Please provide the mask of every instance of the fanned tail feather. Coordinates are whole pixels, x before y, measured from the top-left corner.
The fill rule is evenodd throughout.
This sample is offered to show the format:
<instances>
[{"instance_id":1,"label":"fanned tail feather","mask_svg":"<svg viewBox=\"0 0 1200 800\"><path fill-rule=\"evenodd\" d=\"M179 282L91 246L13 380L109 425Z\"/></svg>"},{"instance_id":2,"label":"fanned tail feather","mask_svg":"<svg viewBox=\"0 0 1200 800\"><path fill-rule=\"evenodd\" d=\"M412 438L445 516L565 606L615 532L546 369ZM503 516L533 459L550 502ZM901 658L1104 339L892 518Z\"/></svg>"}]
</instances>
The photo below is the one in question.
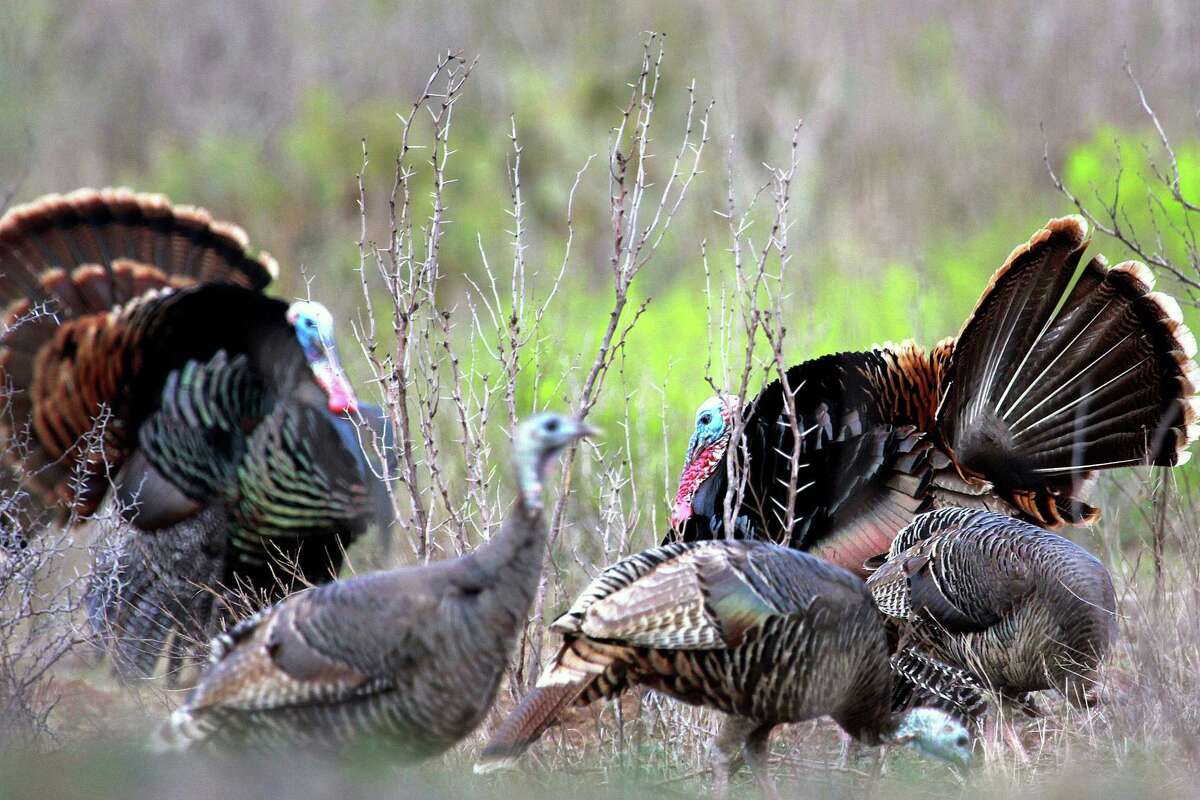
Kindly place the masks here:
<instances>
[{"instance_id":1,"label":"fanned tail feather","mask_svg":"<svg viewBox=\"0 0 1200 800\"><path fill-rule=\"evenodd\" d=\"M188 206L173 206L164 195L138 193L123 188L80 189L65 195L52 194L10 209L0 221L0 298L7 302L22 298L41 300L53 297L61 301L63 313L101 311L141 294L152 273L130 269L117 275L117 263L146 266L162 275L186 278L188 283L229 282L256 289L264 288L278 271L275 261L266 253L250 254L246 232L234 224L215 220L205 209ZM65 281L65 277L79 275L77 268L87 268L86 279ZM49 287L44 280L50 272L56 275Z\"/></svg>"},{"instance_id":2,"label":"fanned tail feather","mask_svg":"<svg viewBox=\"0 0 1200 800\"><path fill-rule=\"evenodd\" d=\"M986 479L1023 512L1045 525L1090 521L1096 512L1077 500L1083 484L1096 470L1141 464L1172 466L1186 462L1188 446L1198 433L1196 389L1200 374L1193 362L1197 346L1173 298L1153 290L1153 276L1144 265L1129 261L1110 268L1099 255L1077 269L1087 243L1087 224L1080 217L1053 220L1024 246L1017 248L993 278L957 340L942 380L937 424L960 465Z\"/></svg>"}]
</instances>

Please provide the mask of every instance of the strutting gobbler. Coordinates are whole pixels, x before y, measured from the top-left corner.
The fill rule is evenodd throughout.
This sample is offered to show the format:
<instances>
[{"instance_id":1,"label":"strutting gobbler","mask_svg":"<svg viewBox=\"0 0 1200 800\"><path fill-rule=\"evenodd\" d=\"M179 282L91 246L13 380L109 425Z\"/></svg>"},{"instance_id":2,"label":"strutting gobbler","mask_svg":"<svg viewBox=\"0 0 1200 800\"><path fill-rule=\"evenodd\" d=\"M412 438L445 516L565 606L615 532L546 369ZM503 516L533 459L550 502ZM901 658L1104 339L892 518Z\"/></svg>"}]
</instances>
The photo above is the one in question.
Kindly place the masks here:
<instances>
[{"instance_id":1,"label":"strutting gobbler","mask_svg":"<svg viewBox=\"0 0 1200 800\"><path fill-rule=\"evenodd\" d=\"M1093 521L1099 512L1085 503L1085 490L1097 471L1136 465L1176 466L1185 462L1197 433L1196 344L1173 298L1153 290L1153 276L1143 264L1129 261L1110 268L1100 255L1078 267L1087 244L1087 224L1080 216L1053 220L1011 255L994 276L958 336L926 350L910 342L861 352L830 355L798 364L745 405L736 397L718 395L700 406L672 514L673 538L689 541L723 537L766 539L817 554L865 575L864 560L887 552L894 536L919 513L946 506L986 508L1049 528ZM745 429L735 446L738 481L729 486L727 460L739 405Z\"/></svg>"},{"instance_id":2,"label":"strutting gobbler","mask_svg":"<svg viewBox=\"0 0 1200 800\"><path fill-rule=\"evenodd\" d=\"M100 550L88 596L89 615L97 628L110 633L115 665L124 675L150 675L164 650L176 656L187 642L213 634L223 597L235 587L256 603L283 596L297 572L302 581L326 582L338 571L345 547L373 521L389 522L390 506L378 466L365 456L386 432L380 409L359 404L338 363L331 315L317 302L288 303L262 294L278 270L269 254L251 252L245 232L199 208L172 205L166 198L122 189L80 190L12 208L0 221L0 301L7 305L0 343L0 378L5 406L3 434L10 457L22 451L16 477L76 521L111 506L124 520L116 545ZM10 445L28 434L28 453Z\"/></svg>"}]
</instances>

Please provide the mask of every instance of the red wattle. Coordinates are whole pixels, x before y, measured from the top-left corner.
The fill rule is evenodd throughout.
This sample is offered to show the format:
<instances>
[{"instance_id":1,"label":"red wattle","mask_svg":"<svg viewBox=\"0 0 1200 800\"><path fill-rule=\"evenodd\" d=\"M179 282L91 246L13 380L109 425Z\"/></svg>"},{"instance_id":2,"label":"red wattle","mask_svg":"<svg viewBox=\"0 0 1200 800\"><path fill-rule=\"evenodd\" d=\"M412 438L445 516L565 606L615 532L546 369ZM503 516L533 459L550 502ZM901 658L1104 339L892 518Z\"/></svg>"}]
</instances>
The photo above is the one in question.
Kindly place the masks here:
<instances>
[{"instance_id":1,"label":"red wattle","mask_svg":"<svg viewBox=\"0 0 1200 800\"><path fill-rule=\"evenodd\" d=\"M681 498L676 500L670 519L671 528L678 530L683 523L692 516L693 512L691 501L691 497Z\"/></svg>"},{"instance_id":2,"label":"red wattle","mask_svg":"<svg viewBox=\"0 0 1200 800\"><path fill-rule=\"evenodd\" d=\"M357 399L353 389L342 373L327 365L314 366L314 374L318 383L328 396L328 409L334 414L354 413L358 411Z\"/></svg>"},{"instance_id":3,"label":"red wattle","mask_svg":"<svg viewBox=\"0 0 1200 800\"><path fill-rule=\"evenodd\" d=\"M692 501L699 487L714 471L721 462L725 454L726 444L724 440L719 440L698 452L685 466L680 481L671 517L672 528L678 530L683 523L693 515Z\"/></svg>"}]
</instances>

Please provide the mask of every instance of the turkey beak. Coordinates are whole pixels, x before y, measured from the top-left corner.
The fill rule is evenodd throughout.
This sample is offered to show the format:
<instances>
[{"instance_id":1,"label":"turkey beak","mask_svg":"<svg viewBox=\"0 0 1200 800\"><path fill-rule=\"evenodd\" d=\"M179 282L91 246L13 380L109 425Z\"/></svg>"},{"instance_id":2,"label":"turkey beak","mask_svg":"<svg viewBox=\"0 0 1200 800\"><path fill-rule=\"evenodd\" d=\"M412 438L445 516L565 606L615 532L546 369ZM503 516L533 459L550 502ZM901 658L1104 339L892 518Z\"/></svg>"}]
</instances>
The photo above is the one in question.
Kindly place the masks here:
<instances>
[{"instance_id":1,"label":"turkey beak","mask_svg":"<svg viewBox=\"0 0 1200 800\"><path fill-rule=\"evenodd\" d=\"M575 438L580 439L598 436L602 433L601 429L582 421L577 421L577 431Z\"/></svg>"},{"instance_id":2,"label":"turkey beak","mask_svg":"<svg viewBox=\"0 0 1200 800\"><path fill-rule=\"evenodd\" d=\"M698 430L690 437L684 463L685 463L685 470L687 465L690 465L701 448L703 441L700 433Z\"/></svg>"},{"instance_id":3,"label":"turkey beak","mask_svg":"<svg viewBox=\"0 0 1200 800\"><path fill-rule=\"evenodd\" d=\"M342 370L336 351L332 345L326 345L323 349L323 356L309 363L318 384L327 395L329 412L340 415L345 413L356 414L358 410L357 399L353 389Z\"/></svg>"}]
</instances>

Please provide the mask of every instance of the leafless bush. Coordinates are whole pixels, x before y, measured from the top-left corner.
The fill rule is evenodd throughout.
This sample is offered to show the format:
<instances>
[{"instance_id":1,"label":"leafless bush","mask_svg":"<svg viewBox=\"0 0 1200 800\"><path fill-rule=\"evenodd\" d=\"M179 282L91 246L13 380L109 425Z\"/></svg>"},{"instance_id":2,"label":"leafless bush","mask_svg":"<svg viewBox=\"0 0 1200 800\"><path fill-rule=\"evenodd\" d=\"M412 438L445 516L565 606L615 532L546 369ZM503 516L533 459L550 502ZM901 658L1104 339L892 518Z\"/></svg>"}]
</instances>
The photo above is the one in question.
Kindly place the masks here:
<instances>
[{"instance_id":1,"label":"leafless bush","mask_svg":"<svg viewBox=\"0 0 1200 800\"><path fill-rule=\"evenodd\" d=\"M0 749L42 746L51 734L49 718L56 701L53 669L80 640L73 622L80 605L79 582L56 578L74 545L64 527L45 529L47 517L21 480L26 438L19 432L10 438L3 458L7 465L0 489ZM2 409L12 431L10 408Z\"/></svg>"},{"instance_id":2,"label":"leafless bush","mask_svg":"<svg viewBox=\"0 0 1200 800\"><path fill-rule=\"evenodd\" d=\"M495 486L496 461L488 426L498 418L510 430L519 417L536 410L540 382L549 379L577 416L586 417L597 401L629 335L646 305L630 306L631 288L662 242L700 167L711 105L698 107L692 87L681 139L668 173L654 178L652 135L664 53L661 37L650 34L628 103L610 137L609 172L611 310L594 352L568 375L550 376L538 366L539 351L554 339L543 323L572 263L575 196L596 156L587 156L576 175L566 202L561 260L547 271L527 263L525 203L521 181L522 148L515 118L510 125L510 255L497 260L479 239L479 251L487 283L474 286L455 306L446 306L438 292L443 275L439 246L451 218L444 189L453 180L450 138L454 106L463 95L473 65L454 52L441 57L422 94L400 121L403 136L389 203L387 240L380 246L367 239L366 189L359 177L361 209L360 270L364 309L354 328L399 435L398 474L389 477L397 512L415 558L423 562L441 550L456 555L493 533L503 516L506 488ZM606 542L617 553L627 548L640 512L626 470L613 470L613 452L621 459L622 442L594 448L587 470L602 483L600 518L605 520ZM536 677L549 576L540 584L515 685L523 686ZM564 485L550 515L552 547L566 526L574 449L563 458ZM381 344L383 319L390 319L392 347ZM386 311L379 310L375 281L382 281ZM416 194L424 179L430 187L427 206ZM462 451L461 474L449 474L450 466ZM423 166L412 159L417 151L428 153Z\"/></svg>"}]
</instances>

